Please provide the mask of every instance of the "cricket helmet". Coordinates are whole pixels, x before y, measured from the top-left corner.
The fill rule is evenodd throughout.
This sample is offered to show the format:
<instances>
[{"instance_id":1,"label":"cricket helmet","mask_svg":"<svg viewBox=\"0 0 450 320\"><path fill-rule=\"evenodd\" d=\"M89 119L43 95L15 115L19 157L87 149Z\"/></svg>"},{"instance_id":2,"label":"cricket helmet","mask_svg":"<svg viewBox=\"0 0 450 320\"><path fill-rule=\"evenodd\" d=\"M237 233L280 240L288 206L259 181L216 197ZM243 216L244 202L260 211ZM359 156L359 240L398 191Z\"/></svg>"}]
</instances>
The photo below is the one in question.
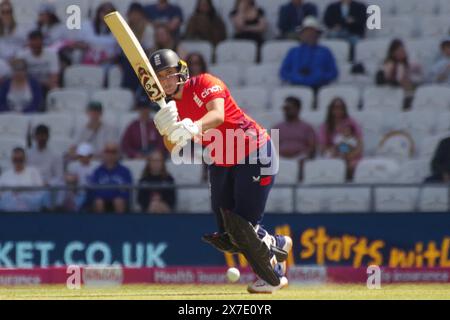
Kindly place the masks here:
<instances>
[{"instance_id":1,"label":"cricket helmet","mask_svg":"<svg viewBox=\"0 0 450 320\"><path fill-rule=\"evenodd\" d=\"M188 68L187 63L180 58L177 53L172 50L168 49L160 49L151 54L149 59L152 67L156 73L164 70L170 68L176 68L178 72L176 75L180 77L180 84L184 83L189 77L189 72Z\"/></svg>"}]
</instances>

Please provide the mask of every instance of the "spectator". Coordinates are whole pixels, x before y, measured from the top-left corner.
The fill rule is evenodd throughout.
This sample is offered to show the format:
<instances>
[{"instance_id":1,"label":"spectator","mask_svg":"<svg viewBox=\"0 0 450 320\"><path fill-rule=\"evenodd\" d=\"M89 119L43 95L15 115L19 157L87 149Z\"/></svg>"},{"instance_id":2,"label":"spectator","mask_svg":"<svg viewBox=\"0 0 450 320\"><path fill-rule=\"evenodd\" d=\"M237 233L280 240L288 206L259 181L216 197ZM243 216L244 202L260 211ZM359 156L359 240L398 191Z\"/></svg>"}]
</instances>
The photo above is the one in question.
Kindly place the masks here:
<instances>
[{"instance_id":1,"label":"spectator","mask_svg":"<svg viewBox=\"0 0 450 320\"><path fill-rule=\"evenodd\" d=\"M297 39L298 37L296 30L296 28L302 25L304 18L308 16L318 17L318 11L316 5L312 3L306 2L302 0L292 0L286 4L281 6L279 12L277 25L281 33L281 38L286 38Z\"/></svg>"},{"instance_id":2,"label":"spectator","mask_svg":"<svg viewBox=\"0 0 450 320\"><path fill-rule=\"evenodd\" d=\"M87 111L88 121L86 125L79 129L75 136L75 146L83 142L86 142L92 145L94 149L94 158L100 158L106 143L112 141L117 141L118 133L115 127L103 121L102 117L103 113L103 107L101 103L93 101L88 104ZM74 145L71 149L71 154L74 155L75 151Z\"/></svg>"},{"instance_id":3,"label":"spectator","mask_svg":"<svg viewBox=\"0 0 450 320\"><path fill-rule=\"evenodd\" d=\"M450 183L450 136L441 140L436 150L431 163L431 169L432 175L425 180L426 183Z\"/></svg>"},{"instance_id":4,"label":"spectator","mask_svg":"<svg viewBox=\"0 0 450 320\"><path fill-rule=\"evenodd\" d=\"M283 108L284 114L284 121L273 127L279 130L279 148L280 156L286 158L311 159L315 157L316 141L315 132L311 125L300 118L300 113L302 108L301 101L294 97L286 97Z\"/></svg>"},{"instance_id":5,"label":"spectator","mask_svg":"<svg viewBox=\"0 0 450 320\"><path fill-rule=\"evenodd\" d=\"M0 59L0 84L7 79L7 78L11 76L11 68L8 62L5 60L1 58Z\"/></svg>"},{"instance_id":6,"label":"spectator","mask_svg":"<svg viewBox=\"0 0 450 320\"><path fill-rule=\"evenodd\" d=\"M82 143L77 146L76 153L77 158L76 161L69 163L67 169L67 173L77 176L78 185L82 186L86 186L90 180L91 177L94 170L99 166L99 162L93 159L93 154L94 150L92 146L88 143Z\"/></svg>"},{"instance_id":7,"label":"spectator","mask_svg":"<svg viewBox=\"0 0 450 320\"><path fill-rule=\"evenodd\" d=\"M281 79L292 85L301 85L311 87L316 90L323 86L328 84L337 79L338 72L334 56L328 48L318 44L322 29L317 19L313 17L308 17L304 19L302 27L298 28L301 44L297 47L290 49L282 64L280 72Z\"/></svg>"},{"instance_id":8,"label":"spectator","mask_svg":"<svg viewBox=\"0 0 450 320\"><path fill-rule=\"evenodd\" d=\"M21 50L25 45L26 43L26 30L18 26L15 20L13 6L9 0L3 0L0 4L0 58L8 60L14 57L20 49Z\"/></svg>"},{"instance_id":9,"label":"spectator","mask_svg":"<svg viewBox=\"0 0 450 320\"><path fill-rule=\"evenodd\" d=\"M24 149L20 147L15 147L12 152L12 169L5 171L0 177L0 187L20 188L21 187L42 187L43 185L42 177L37 169L31 166L26 165L26 154ZM44 193L39 191L5 191L0 194L0 210L5 211L13 211L28 212L40 210L43 202Z\"/></svg>"},{"instance_id":10,"label":"spectator","mask_svg":"<svg viewBox=\"0 0 450 320\"><path fill-rule=\"evenodd\" d=\"M163 152L155 151L148 156L147 163L139 183L140 188L153 185L157 185L157 187L149 189L143 188L139 190L138 197L138 202L143 212L154 213L168 213L174 210L176 200L176 196L174 188L161 188L164 187L174 187L174 178L168 173L165 165Z\"/></svg>"},{"instance_id":11,"label":"spectator","mask_svg":"<svg viewBox=\"0 0 450 320\"><path fill-rule=\"evenodd\" d=\"M186 52L184 52L181 47L180 49L179 43L172 35L169 30L167 26L163 25L160 25L155 27L155 42L154 46L150 51L151 53L158 50L163 49L170 49L178 53L180 57L184 58L186 56Z\"/></svg>"},{"instance_id":12,"label":"spectator","mask_svg":"<svg viewBox=\"0 0 450 320\"><path fill-rule=\"evenodd\" d=\"M431 69L430 76L432 82L440 84L445 84L450 85L450 37L448 37L441 42L441 57L434 64Z\"/></svg>"},{"instance_id":13,"label":"spectator","mask_svg":"<svg viewBox=\"0 0 450 320\"><path fill-rule=\"evenodd\" d=\"M90 186L117 186L117 188L111 189L94 189L90 191L89 199L93 200L93 210L98 213L108 212L123 213L127 210L130 199L130 195L129 191L119 187L130 185L133 183L130 170L119 162L119 146L115 143L106 143L104 150L104 155L103 162L93 173Z\"/></svg>"},{"instance_id":14,"label":"spectator","mask_svg":"<svg viewBox=\"0 0 450 320\"><path fill-rule=\"evenodd\" d=\"M63 166L62 157L54 152L48 147L48 143L50 136L49 128L45 125L40 124L34 130L34 143L31 149L28 150L28 155L29 163L39 170L43 179L44 185L54 185L59 182L60 182L63 177Z\"/></svg>"},{"instance_id":15,"label":"spectator","mask_svg":"<svg viewBox=\"0 0 450 320\"><path fill-rule=\"evenodd\" d=\"M62 24L60 20L56 14L55 6L51 3L42 3L39 9L38 16L37 25L36 29L42 33L44 40L44 45L47 46L57 45L61 42L65 40L67 36L66 31L66 25Z\"/></svg>"},{"instance_id":16,"label":"spectator","mask_svg":"<svg viewBox=\"0 0 450 320\"><path fill-rule=\"evenodd\" d=\"M64 190L58 191L56 195L55 205L53 206L50 198L46 206L49 208L54 208L55 211L60 212L77 212L82 211L86 203L86 191L79 187L78 177L76 174L66 173L64 177Z\"/></svg>"},{"instance_id":17,"label":"spectator","mask_svg":"<svg viewBox=\"0 0 450 320\"><path fill-rule=\"evenodd\" d=\"M141 44L144 50L148 50L153 46L154 42L154 28L150 22L147 19L145 10L142 4L135 2L129 6L127 13L128 23L133 32Z\"/></svg>"},{"instance_id":18,"label":"spectator","mask_svg":"<svg viewBox=\"0 0 450 320\"><path fill-rule=\"evenodd\" d=\"M43 101L41 86L39 84L35 79L28 74L26 61L22 59L13 59L11 62L11 67L12 73L11 77L6 79L0 86L0 112L12 111L28 113L31 112L38 112Z\"/></svg>"},{"instance_id":19,"label":"spectator","mask_svg":"<svg viewBox=\"0 0 450 320\"><path fill-rule=\"evenodd\" d=\"M331 38L338 38L348 40L353 46L360 38L364 38L366 29L367 13L366 5L358 1L350 0L339 0L328 5L325 12L324 19L325 24L329 30L328 36Z\"/></svg>"},{"instance_id":20,"label":"spectator","mask_svg":"<svg viewBox=\"0 0 450 320\"><path fill-rule=\"evenodd\" d=\"M162 137L158 132L150 116L152 105L148 98L143 96L137 105L139 113L139 118L130 123L123 134L121 145L122 151L128 158L137 159L144 159L147 155L155 150L161 150L163 153L165 149Z\"/></svg>"},{"instance_id":21,"label":"spectator","mask_svg":"<svg viewBox=\"0 0 450 320\"><path fill-rule=\"evenodd\" d=\"M19 57L24 59L27 63L29 72L33 77L39 81L45 95L50 90L58 86L59 62L57 53L44 46L43 35L40 31L33 31L29 33L28 40L29 48L26 49L18 54Z\"/></svg>"},{"instance_id":22,"label":"spectator","mask_svg":"<svg viewBox=\"0 0 450 320\"><path fill-rule=\"evenodd\" d=\"M144 8L147 14L147 17L150 21L155 27L161 25L166 26L171 34L176 38L178 38L181 25L183 21L183 14L181 9L176 5L170 4L168 0L159 0L154 4L148 5Z\"/></svg>"},{"instance_id":23,"label":"spectator","mask_svg":"<svg viewBox=\"0 0 450 320\"><path fill-rule=\"evenodd\" d=\"M360 127L348 114L347 107L344 101L340 98L334 98L331 102L328 108L326 119L326 123L322 124L319 130L319 142L321 155L328 158L341 158L347 163L347 178L348 180L352 179L354 171L358 162L362 157L363 148L362 137L362 132ZM346 147L343 145L345 144L349 145Z\"/></svg>"},{"instance_id":24,"label":"spectator","mask_svg":"<svg viewBox=\"0 0 450 320\"><path fill-rule=\"evenodd\" d=\"M398 39L396 39L391 42L387 56L381 69L377 72L376 79L377 85L387 85L395 87L401 87L405 92L405 99L404 108L407 109L410 107L413 97L415 89L422 80L422 69L420 65L410 61L405 47L402 41Z\"/></svg>"},{"instance_id":25,"label":"spectator","mask_svg":"<svg viewBox=\"0 0 450 320\"><path fill-rule=\"evenodd\" d=\"M264 10L256 5L255 0L236 0L234 8L230 14L234 29L234 38L239 39L246 39L255 41L260 46L264 40L265 33L267 30L268 24L266 19Z\"/></svg>"},{"instance_id":26,"label":"spectator","mask_svg":"<svg viewBox=\"0 0 450 320\"><path fill-rule=\"evenodd\" d=\"M225 25L221 17L217 13L212 0L197 0L197 4L195 12L190 18L187 24L185 38L191 40L203 40L208 41L214 46L227 38Z\"/></svg>"},{"instance_id":27,"label":"spectator","mask_svg":"<svg viewBox=\"0 0 450 320\"><path fill-rule=\"evenodd\" d=\"M197 76L201 74L205 73L208 71L207 66L207 64L202 54L194 52L187 55L186 61L189 69L189 73L191 77Z\"/></svg>"}]
</instances>

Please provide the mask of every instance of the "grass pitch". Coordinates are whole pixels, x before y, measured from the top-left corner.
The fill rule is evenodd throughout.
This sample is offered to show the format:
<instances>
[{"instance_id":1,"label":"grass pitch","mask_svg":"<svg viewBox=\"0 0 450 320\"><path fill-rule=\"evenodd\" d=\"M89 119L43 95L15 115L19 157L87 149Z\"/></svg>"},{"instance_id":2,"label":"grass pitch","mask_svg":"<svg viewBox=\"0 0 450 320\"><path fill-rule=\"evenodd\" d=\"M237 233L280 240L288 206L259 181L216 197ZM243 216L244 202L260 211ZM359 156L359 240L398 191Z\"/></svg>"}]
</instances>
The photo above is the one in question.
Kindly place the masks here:
<instances>
[{"instance_id":1,"label":"grass pitch","mask_svg":"<svg viewBox=\"0 0 450 320\"><path fill-rule=\"evenodd\" d=\"M63 286L9 287L0 287L0 300L21 299L30 300L76 299L89 300L114 299L141 300L240 300L254 299L273 300L277 299L286 300L311 299L315 300L328 299L338 300L355 299L359 300L390 299L439 299L450 300L450 285L404 285L386 285L376 290L369 290L363 285L322 285L318 286L308 285L304 286L292 285L271 295L248 294L244 285L151 285L130 285L108 288L93 288L85 287L78 290L70 290Z\"/></svg>"}]
</instances>

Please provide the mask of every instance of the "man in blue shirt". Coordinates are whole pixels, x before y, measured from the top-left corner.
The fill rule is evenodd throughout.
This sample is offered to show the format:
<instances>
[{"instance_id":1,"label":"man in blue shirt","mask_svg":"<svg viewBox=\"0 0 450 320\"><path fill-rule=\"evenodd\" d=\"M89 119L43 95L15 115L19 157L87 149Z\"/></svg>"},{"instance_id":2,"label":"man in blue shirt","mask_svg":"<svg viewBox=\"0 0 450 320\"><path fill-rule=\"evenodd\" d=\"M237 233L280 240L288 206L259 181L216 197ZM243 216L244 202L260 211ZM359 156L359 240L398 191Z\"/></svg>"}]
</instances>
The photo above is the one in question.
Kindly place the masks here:
<instances>
[{"instance_id":1,"label":"man in blue shirt","mask_svg":"<svg viewBox=\"0 0 450 320\"><path fill-rule=\"evenodd\" d=\"M338 71L335 59L331 51L327 48L318 44L322 29L317 19L313 17L307 17L300 28L298 29L301 43L298 47L293 48L289 51L282 64L280 72L280 76L282 80L292 85L299 85L311 87L315 90L336 80L338 76Z\"/></svg>"},{"instance_id":2,"label":"man in blue shirt","mask_svg":"<svg viewBox=\"0 0 450 320\"><path fill-rule=\"evenodd\" d=\"M297 38L296 28L302 25L304 18L308 16L318 16L318 11L316 5L308 2L304 3L304 0L291 0L290 2L280 7L278 19L278 27L281 33L281 38Z\"/></svg>"},{"instance_id":3,"label":"man in blue shirt","mask_svg":"<svg viewBox=\"0 0 450 320\"><path fill-rule=\"evenodd\" d=\"M181 8L178 6L170 4L168 0L158 0L157 3L145 6L145 11L150 22L155 26L161 24L167 25L167 26L171 32L175 37L179 36L180 27L183 21L183 14Z\"/></svg>"},{"instance_id":4,"label":"man in blue shirt","mask_svg":"<svg viewBox=\"0 0 450 320\"><path fill-rule=\"evenodd\" d=\"M126 189L121 189L120 186L129 185L133 183L131 173L129 169L119 163L119 146L115 143L109 143L105 145L104 152L104 160L102 165L101 165L94 171L90 182L90 186L107 186L116 185L119 187L112 189L92 189L89 197L93 202L93 207L95 212L100 213L107 211L110 212L123 213L127 210L130 199L130 192Z\"/></svg>"}]
</instances>

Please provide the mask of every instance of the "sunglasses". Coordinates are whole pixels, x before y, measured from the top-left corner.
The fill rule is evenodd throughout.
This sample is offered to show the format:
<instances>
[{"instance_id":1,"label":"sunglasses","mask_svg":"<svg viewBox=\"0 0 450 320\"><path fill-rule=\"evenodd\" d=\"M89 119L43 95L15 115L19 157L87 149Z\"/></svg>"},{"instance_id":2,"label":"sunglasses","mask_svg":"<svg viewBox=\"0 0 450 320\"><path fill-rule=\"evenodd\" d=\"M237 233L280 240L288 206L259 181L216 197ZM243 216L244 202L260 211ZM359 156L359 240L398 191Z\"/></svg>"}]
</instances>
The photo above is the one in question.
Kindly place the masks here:
<instances>
[{"instance_id":1,"label":"sunglasses","mask_svg":"<svg viewBox=\"0 0 450 320\"><path fill-rule=\"evenodd\" d=\"M103 152L111 154L115 154L118 153L118 150L112 149L107 149Z\"/></svg>"},{"instance_id":2,"label":"sunglasses","mask_svg":"<svg viewBox=\"0 0 450 320\"><path fill-rule=\"evenodd\" d=\"M13 158L12 161L14 163L24 163L25 159L21 158Z\"/></svg>"}]
</instances>

